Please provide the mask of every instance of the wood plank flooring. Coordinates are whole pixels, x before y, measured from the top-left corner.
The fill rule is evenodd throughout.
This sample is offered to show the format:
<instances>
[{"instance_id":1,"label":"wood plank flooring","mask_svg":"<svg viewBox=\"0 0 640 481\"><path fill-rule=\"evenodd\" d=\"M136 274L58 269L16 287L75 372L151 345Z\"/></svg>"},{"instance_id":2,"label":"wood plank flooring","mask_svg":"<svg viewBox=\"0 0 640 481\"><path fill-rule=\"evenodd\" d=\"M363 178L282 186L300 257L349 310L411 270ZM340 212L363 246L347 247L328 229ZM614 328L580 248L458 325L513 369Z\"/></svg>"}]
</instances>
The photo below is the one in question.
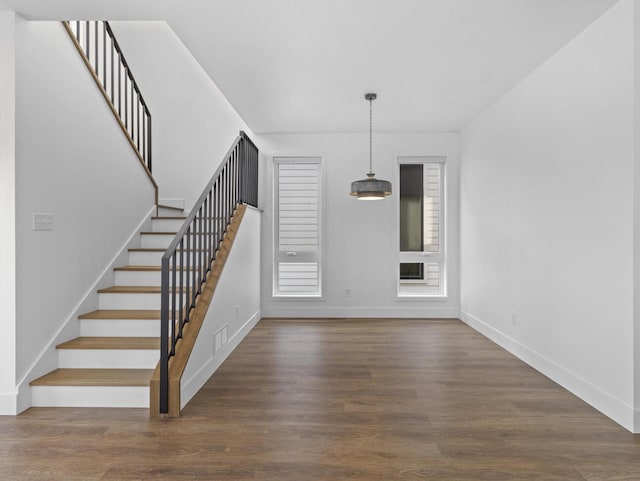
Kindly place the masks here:
<instances>
[{"instance_id":1,"label":"wood plank flooring","mask_svg":"<svg viewBox=\"0 0 640 481\"><path fill-rule=\"evenodd\" d=\"M640 436L632 434L458 321L358 320L277 321L262 320L186 408L181 419L149 419L147 410L119 409L32 408L18 417L0 417L0 469L2 480L268 480L287 481L342 480L635 481L640 480Z\"/></svg>"}]
</instances>

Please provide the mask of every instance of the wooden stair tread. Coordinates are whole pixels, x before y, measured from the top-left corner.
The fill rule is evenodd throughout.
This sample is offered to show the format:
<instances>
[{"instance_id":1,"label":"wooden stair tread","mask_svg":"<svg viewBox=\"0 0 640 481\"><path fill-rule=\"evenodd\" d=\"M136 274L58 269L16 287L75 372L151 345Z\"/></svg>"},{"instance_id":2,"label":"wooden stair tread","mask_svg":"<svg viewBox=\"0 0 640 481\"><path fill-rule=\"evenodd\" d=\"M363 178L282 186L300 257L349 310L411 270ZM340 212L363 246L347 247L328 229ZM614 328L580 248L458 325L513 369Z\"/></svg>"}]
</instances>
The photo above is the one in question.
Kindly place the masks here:
<instances>
[{"instance_id":1,"label":"wooden stair tread","mask_svg":"<svg viewBox=\"0 0 640 481\"><path fill-rule=\"evenodd\" d=\"M144 265L146 266L140 265L129 265L125 266L114 267L114 271L142 271L146 272L151 271L161 271L161 266L155 265Z\"/></svg>"},{"instance_id":2,"label":"wooden stair tread","mask_svg":"<svg viewBox=\"0 0 640 481\"><path fill-rule=\"evenodd\" d=\"M161 266L155 265L146 266L140 265L128 265L126 266L122 266L114 268L114 271L131 271L135 272L139 271L150 272L161 271ZM187 270L187 266L183 266L182 270Z\"/></svg>"},{"instance_id":3,"label":"wooden stair tread","mask_svg":"<svg viewBox=\"0 0 640 481\"><path fill-rule=\"evenodd\" d=\"M98 293L115 294L161 294L161 286L113 286L97 290ZM183 287L182 291L185 292L186 291L186 287Z\"/></svg>"},{"instance_id":4,"label":"wooden stair tread","mask_svg":"<svg viewBox=\"0 0 640 481\"><path fill-rule=\"evenodd\" d=\"M64 368L55 370L29 383L32 386L139 386L148 386L153 373L153 369L80 369Z\"/></svg>"},{"instance_id":5,"label":"wooden stair tread","mask_svg":"<svg viewBox=\"0 0 640 481\"><path fill-rule=\"evenodd\" d=\"M103 319L108 320L117 319L138 320L136 319L145 320L160 320L160 310L96 310L91 312L80 315L78 319Z\"/></svg>"},{"instance_id":6,"label":"wooden stair tread","mask_svg":"<svg viewBox=\"0 0 640 481\"><path fill-rule=\"evenodd\" d=\"M166 252L167 248L129 248L128 251L131 252ZM195 251L202 251L207 249L198 249ZM189 252L191 252L195 249L189 249ZM178 249L179 252L183 250L183 249ZM186 251L186 249L184 249L184 251Z\"/></svg>"},{"instance_id":7,"label":"wooden stair tread","mask_svg":"<svg viewBox=\"0 0 640 481\"><path fill-rule=\"evenodd\" d=\"M107 288L99 289L97 293L111 293L134 294L156 294L161 293L161 286L112 286Z\"/></svg>"},{"instance_id":8,"label":"wooden stair tread","mask_svg":"<svg viewBox=\"0 0 640 481\"><path fill-rule=\"evenodd\" d=\"M183 208L165 205L159 204L158 203L157 208L165 208L163 209L178 211L183 212L184 210Z\"/></svg>"},{"instance_id":9,"label":"wooden stair tread","mask_svg":"<svg viewBox=\"0 0 640 481\"><path fill-rule=\"evenodd\" d=\"M160 346L160 342L158 337L79 337L56 346L57 349L116 349L120 350L131 349L140 349L157 350Z\"/></svg>"}]
</instances>

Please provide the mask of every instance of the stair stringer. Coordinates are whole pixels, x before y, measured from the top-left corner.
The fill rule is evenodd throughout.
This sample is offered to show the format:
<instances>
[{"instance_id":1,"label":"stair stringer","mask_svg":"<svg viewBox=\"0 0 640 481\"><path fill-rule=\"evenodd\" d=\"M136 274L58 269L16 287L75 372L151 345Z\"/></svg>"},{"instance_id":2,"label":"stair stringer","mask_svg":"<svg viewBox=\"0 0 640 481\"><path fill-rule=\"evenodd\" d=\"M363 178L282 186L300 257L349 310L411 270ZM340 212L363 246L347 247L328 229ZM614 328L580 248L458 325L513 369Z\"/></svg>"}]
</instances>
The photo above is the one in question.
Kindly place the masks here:
<instances>
[{"instance_id":1,"label":"stair stringer","mask_svg":"<svg viewBox=\"0 0 640 481\"><path fill-rule=\"evenodd\" d=\"M236 237L239 228L247 208L245 204L240 204L236 208L220 246L215 259L212 264L201 294L196 298L196 306L192 310L189 323L183 327L183 336L176 345L176 354L169 360L169 411L166 417L179 417L182 405L181 400L181 385L184 372L207 314L223 270ZM155 370L150 383L150 417L160 417L159 405L160 381L160 366L158 365Z\"/></svg>"}]
</instances>

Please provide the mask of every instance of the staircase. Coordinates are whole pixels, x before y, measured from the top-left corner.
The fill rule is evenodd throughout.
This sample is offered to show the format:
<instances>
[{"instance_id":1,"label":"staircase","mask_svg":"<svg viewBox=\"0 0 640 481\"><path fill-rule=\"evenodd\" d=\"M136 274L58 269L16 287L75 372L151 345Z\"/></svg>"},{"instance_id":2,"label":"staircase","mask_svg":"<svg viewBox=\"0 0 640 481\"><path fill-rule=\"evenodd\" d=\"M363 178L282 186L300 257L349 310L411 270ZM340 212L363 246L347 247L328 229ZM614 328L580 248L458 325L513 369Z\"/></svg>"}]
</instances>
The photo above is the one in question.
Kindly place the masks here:
<instances>
[{"instance_id":1,"label":"staircase","mask_svg":"<svg viewBox=\"0 0 640 481\"><path fill-rule=\"evenodd\" d=\"M182 209L161 206L158 210L159 216L152 218L152 230L140 233L140 248L128 249L129 265L115 268L115 285L98 291L98 310L79 315L80 337L58 345L58 369L32 381L32 406L46 406L149 407L149 382L159 360L161 257L184 221Z\"/></svg>"}]
</instances>

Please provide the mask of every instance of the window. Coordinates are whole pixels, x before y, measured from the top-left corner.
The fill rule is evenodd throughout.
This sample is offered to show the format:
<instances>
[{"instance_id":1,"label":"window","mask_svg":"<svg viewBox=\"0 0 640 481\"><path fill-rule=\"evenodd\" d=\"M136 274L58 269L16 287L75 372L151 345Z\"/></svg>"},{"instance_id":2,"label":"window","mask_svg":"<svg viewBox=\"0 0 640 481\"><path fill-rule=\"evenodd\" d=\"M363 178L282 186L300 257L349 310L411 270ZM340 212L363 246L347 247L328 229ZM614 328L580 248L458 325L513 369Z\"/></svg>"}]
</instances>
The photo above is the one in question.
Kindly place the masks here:
<instances>
[{"instance_id":1,"label":"window","mask_svg":"<svg viewBox=\"0 0 640 481\"><path fill-rule=\"evenodd\" d=\"M273 295L287 297L318 297L322 295L321 284L321 182L319 158L274 158L275 189L274 210L274 270Z\"/></svg>"},{"instance_id":2,"label":"window","mask_svg":"<svg viewBox=\"0 0 640 481\"><path fill-rule=\"evenodd\" d=\"M399 157L399 199L399 240L400 250L398 274L398 296L446 296L445 283L444 229L444 157Z\"/></svg>"}]
</instances>

